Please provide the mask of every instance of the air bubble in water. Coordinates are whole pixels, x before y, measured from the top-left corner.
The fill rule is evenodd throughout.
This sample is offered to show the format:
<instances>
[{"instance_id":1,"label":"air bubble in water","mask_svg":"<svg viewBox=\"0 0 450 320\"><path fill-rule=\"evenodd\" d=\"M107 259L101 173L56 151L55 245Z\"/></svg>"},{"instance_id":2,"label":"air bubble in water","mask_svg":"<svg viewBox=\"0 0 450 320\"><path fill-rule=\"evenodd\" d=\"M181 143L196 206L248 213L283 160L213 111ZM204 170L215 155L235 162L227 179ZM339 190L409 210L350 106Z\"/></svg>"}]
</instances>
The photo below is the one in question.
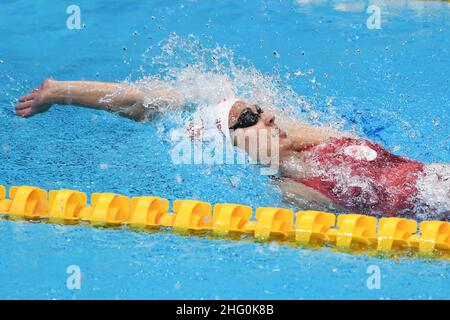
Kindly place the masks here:
<instances>
[{"instance_id":1,"label":"air bubble in water","mask_svg":"<svg viewBox=\"0 0 450 320\"><path fill-rule=\"evenodd\" d=\"M10 152L11 148L9 144L8 143L4 143L2 146L2 150L4 154L5 152L5 154Z\"/></svg>"}]
</instances>

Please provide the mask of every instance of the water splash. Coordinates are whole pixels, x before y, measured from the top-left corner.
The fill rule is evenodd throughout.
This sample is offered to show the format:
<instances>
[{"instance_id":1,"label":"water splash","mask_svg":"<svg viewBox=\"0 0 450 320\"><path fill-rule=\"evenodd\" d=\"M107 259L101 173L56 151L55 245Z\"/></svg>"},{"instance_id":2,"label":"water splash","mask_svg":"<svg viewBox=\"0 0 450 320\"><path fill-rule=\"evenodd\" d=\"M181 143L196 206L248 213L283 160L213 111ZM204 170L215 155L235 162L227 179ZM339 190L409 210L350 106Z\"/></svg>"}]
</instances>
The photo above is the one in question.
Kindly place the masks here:
<instances>
[{"instance_id":1,"label":"water splash","mask_svg":"<svg viewBox=\"0 0 450 320\"><path fill-rule=\"evenodd\" d=\"M418 180L416 185L418 189L418 203L414 209L418 218L422 220L437 219L446 220L450 220L450 164L431 164L426 166L425 165L424 173Z\"/></svg>"},{"instance_id":2,"label":"water splash","mask_svg":"<svg viewBox=\"0 0 450 320\"><path fill-rule=\"evenodd\" d=\"M236 57L233 51L225 46L217 45L211 48L204 47L198 38L192 35L185 37L172 33L167 39L159 44L160 51L154 56L154 47L148 48L143 55L143 65L139 68L140 78L135 83L140 89L147 93L147 103L152 102L155 97L149 93L154 89L160 87L162 83L177 92L188 104L201 105L215 104L223 98L234 95L260 105L265 109L278 115L281 123L286 119L295 119L317 125L323 125L342 126L343 121L335 118L337 116L319 112L306 102L304 98L294 91L280 74L271 74L263 73L257 69L245 58ZM153 75L148 76L151 72L146 70L152 70Z\"/></svg>"}]
</instances>

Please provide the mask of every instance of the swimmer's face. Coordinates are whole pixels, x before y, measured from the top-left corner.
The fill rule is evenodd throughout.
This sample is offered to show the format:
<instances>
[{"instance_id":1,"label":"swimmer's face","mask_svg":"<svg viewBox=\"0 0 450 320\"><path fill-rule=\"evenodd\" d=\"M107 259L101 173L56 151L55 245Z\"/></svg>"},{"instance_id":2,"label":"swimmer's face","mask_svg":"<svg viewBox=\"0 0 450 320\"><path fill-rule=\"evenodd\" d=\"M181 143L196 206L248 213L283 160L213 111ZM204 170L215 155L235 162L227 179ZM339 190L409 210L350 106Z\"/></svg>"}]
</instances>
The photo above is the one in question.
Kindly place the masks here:
<instances>
[{"instance_id":1,"label":"swimmer's face","mask_svg":"<svg viewBox=\"0 0 450 320\"><path fill-rule=\"evenodd\" d=\"M272 156L275 151L280 151L285 148L288 141L286 132L278 127L275 121L275 117L272 113L264 111L257 105L242 101L238 101L231 107L229 118L229 125L231 137L234 145L246 151L252 158L257 159L259 154L264 153L268 156Z\"/></svg>"}]
</instances>

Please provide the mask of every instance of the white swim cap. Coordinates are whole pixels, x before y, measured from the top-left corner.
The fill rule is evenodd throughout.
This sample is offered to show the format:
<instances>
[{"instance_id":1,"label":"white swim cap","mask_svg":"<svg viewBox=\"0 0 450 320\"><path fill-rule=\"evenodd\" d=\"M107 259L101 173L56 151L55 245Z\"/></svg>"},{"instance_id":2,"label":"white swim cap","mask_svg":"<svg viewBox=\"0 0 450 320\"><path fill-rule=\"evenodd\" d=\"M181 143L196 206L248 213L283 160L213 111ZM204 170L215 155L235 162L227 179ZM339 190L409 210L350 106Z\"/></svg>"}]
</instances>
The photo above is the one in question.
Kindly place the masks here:
<instances>
[{"instance_id":1,"label":"white swim cap","mask_svg":"<svg viewBox=\"0 0 450 320\"><path fill-rule=\"evenodd\" d=\"M193 117L194 121L190 123L187 129L191 139L196 137L208 140L216 139L220 138L224 139L231 144L231 139L228 121L229 121L229 114L232 107L238 99L234 98L227 98L214 105L208 105L200 107Z\"/></svg>"}]
</instances>

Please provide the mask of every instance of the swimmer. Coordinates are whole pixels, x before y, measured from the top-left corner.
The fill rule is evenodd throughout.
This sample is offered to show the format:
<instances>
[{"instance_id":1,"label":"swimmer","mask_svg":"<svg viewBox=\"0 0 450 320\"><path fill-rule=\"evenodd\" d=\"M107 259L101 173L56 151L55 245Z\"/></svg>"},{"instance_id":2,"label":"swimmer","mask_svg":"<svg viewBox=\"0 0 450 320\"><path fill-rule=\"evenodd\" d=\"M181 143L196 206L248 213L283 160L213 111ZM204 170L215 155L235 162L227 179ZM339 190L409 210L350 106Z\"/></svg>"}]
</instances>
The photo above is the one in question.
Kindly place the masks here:
<instances>
[{"instance_id":1,"label":"swimmer","mask_svg":"<svg viewBox=\"0 0 450 320\"><path fill-rule=\"evenodd\" d=\"M418 219L450 219L450 164L425 164L390 153L382 146L344 132L337 132L327 128L307 125L293 120L284 120L282 128L278 127L274 114L265 111L258 106L240 99L230 98L219 101L217 105L209 107L214 119L212 126L225 135L232 145L250 153L249 146L238 142L242 138L252 133L273 132L278 133L268 135L268 139L279 138L279 178L274 179L281 189L286 199L304 209L327 210L386 216L412 217ZM15 110L18 116L29 117L46 111L54 104L79 106L110 111L141 122L167 110L182 107L187 101L171 87L162 82L148 93L132 84L76 81L58 81L47 78L40 87L20 98Z\"/></svg>"}]
</instances>

